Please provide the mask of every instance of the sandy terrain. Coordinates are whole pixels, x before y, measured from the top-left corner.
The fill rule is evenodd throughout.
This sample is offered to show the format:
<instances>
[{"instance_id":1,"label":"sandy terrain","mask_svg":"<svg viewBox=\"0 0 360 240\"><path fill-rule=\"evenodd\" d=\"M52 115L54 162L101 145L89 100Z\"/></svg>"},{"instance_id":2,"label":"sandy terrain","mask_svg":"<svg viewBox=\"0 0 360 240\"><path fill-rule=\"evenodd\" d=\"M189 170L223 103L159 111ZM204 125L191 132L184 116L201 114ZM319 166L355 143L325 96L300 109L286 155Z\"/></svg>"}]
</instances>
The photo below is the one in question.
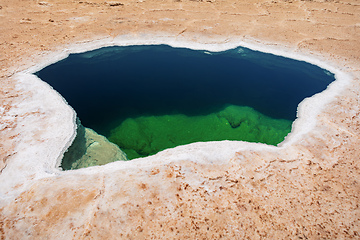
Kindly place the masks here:
<instances>
[{"instance_id":1,"label":"sandy terrain","mask_svg":"<svg viewBox=\"0 0 360 240\"><path fill-rule=\"evenodd\" d=\"M360 4L357 0L334 1L262 1L240 1L216 0L198 1L176 0L140 0L106 1L50 0L46 1L2 0L0 4L0 64L1 68L0 115L0 180L0 235L2 239L86 239L90 238L101 239L123 238L128 239L247 239L339 239L360 238L360 148L360 91L359 87L360 67ZM20 81L16 74L43 61L50 54L72 45L102 39L111 39L125 34L134 38L164 35L186 41L223 43L236 39L264 44L270 47L284 47L290 51L311 55L328 62L351 76L351 83L323 107L321 114L310 116L317 120L314 128L291 143L280 148L225 142L214 145L194 144L188 147L180 147L171 152L166 151L146 160L137 160L128 165L115 163L99 168L69 172L54 171L59 152L54 151L71 139L71 128L62 122L71 122L74 118L58 96L44 94L50 91L48 87L32 81ZM36 157L54 159L52 166L40 165L42 173L37 174L37 166L30 165ZM41 153L23 153L34 145L47 146ZM52 135L50 130L55 127L65 132L60 138ZM16 176L16 169L29 175Z\"/></svg>"}]
</instances>

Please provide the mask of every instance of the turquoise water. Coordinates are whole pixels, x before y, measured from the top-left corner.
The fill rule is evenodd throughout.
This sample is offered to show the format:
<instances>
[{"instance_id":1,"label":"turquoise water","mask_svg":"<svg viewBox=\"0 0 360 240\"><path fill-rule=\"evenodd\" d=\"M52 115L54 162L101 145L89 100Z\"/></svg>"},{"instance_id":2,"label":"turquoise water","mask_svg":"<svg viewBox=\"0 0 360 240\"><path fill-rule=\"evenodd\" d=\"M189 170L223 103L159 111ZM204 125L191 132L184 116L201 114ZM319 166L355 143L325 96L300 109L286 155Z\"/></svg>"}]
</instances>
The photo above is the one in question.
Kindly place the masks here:
<instances>
[{"instance_id":1,"label":"turquoise water","mask_svg":"<svg viewBox=\"0 0 360 240\"><path fill-rule=\"evenodd\" d=\"M67 58L43 69L36 74L60 93L76 111L83 125L90 128L107 137L127 153L129 159L151 155L164 149L199 141L240 140L277 145L290 132L292 123L295 119L297 106L304 99L324 90L335 79L332 73L308 63L263 53L240 47L222 52L197 51L183 48L174 48L164 45L149 46L109 47L80 54L72 54Z\"/></svg>"}]
</instances>

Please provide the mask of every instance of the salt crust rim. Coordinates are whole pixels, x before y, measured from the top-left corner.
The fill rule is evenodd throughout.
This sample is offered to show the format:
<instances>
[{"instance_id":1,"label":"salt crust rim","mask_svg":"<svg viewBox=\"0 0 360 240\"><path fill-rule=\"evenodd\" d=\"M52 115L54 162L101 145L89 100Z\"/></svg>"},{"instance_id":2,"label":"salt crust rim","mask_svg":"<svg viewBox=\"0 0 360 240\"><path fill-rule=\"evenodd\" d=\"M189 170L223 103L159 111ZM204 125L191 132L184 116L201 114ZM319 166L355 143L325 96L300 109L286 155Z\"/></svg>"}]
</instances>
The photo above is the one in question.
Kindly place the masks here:
<instances>
[{"instance_id":1,"label":"salt crust rim","mask_svg":"<svg viewBox=\"0 0 360 240\"><path fill-rule=\"evenodd\" d=\"M75 116L71 116L72 132L68 134L66 143L53 151L58 151L58 159L43 159L46 163L46 168L35 168L37 172L32 172L37 176L28 179L33 181L46 177L72 174L92 174L100 172L110 172L122 169L153 167L160 164L184 160L205 164L220 164L228 162L236 153L244 150L255 151L279 151L288 147L301 140L302 136L314 129L318 116L327 104L334 100L335 96L339 95L352 80L352 76L339 67L332 64L329 60L321 59L313 53L305 53L278 45L271 44L265 44L260 41L231 38L207 38L203 36L191 38L170 36L166 34L143 34L139 35L123 35L113 38L106 38L69 45L64 49L46 54L40 57L40 61L36 63L30 68L14 75L22 82L35 77L34 73L49 65L62 60L72 53L81 53L105 47L114 46L149 45L156 45L163 44L178 48L185 48L215 52L241 47L307 62L318 66L335 74L336 80L330 84L326 90L302 101L298 107L297 118L293 124L291 133L277 147L259 143L253 143L238 141L201 142L180 146L160 152L155 155L125 162L121 161L104 165L69 171L62 171L59 167L64 153L74 140L76 131L75 112L60 95L64 104L70 109ZM9 197L11 191L4 192L0 190L0 198ZM16 181L9 181L8 190L15 186ZM8 174L13 177L23 173L17 172ZM49 85L48 87L49 92L56 93ZM47 156L38 156L39 161ZM28 146L34 148L35 153L37 146ZM36 81L44 82L36 77ZM52 134L57 134L56 129ZM1 175L6 174L6 169ZM23 191L18 189L17 193Z\"/></svg>"}]
</instances>

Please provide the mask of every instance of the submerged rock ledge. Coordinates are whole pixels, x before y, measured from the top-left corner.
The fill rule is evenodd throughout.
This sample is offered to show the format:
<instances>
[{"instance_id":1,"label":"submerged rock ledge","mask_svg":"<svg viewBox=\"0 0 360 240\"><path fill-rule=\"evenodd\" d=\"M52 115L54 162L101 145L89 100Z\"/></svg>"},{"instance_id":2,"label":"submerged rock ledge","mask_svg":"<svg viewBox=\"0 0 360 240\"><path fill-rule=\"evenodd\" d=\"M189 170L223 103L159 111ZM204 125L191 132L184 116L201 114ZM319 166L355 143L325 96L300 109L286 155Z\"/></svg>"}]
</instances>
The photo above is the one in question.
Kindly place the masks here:
<instances>
[{"instance_id":1,"label":"submerged rock ledge","mask_svg":"<svg viewBox=\"0 0 360 240\"><path fill-rule=\"evenodd\" d=\"M171 36L165 37L150 35L137 38L126 36L69 46L67 50L51 54L42 59L42 63L11 77L17 84L18 91L25 92L22 103L10 111L12 115L26 115L18 125L23 139L16 146L16 154L10 157L0 175L1 217L5 223L5 236L24 239L25 235L65 239L86 237L103 238L129 237L140 238L178 238L202 236L213 239L222 237L233 238L263 235L268 237L285 238L291 236L316 236L320 225L324 236L334 236L340 223L349 227L348 234L353 236L357 235L359 210L354 207L358 201L359 185L355 179L359 170L350 171L339 183L338 169L348 168L342 155L347 145L355 143L358 139L352 132L344 127L347 123L334 121L332 115L342 115L349 105L349 93L341 103L336 101L353 83L355 77L348 73L310 55L299 54L283 48L233 40L225 42L180 41ZM103 166L64 172L58 168L64 152L74 139L76 130L76 114L55 91L31 74L48 64L66 57L69 53L86 51L104 46L138 44L156 44L160 43L181 47L218 51L238 46L243 46L311 62L334 73L337 80L323 92L303 101L298 108L299 119L295 121L292 132L279 147L244 142L228 141L190 144L163 151L153 156L128 162L115 162ZM258 232L251 231L255 224ZM354 158L350 164L357 165ZM352 111L355 119L358 112Z\"/></svg>"},{"instance_id":2,"label":"submerged rock ledge","mask_svg":"<svg viewBox=\"0 0 360 240\"><path fill-rule=\"evenodd\" d=\"M93 166L100 166L109 163L117 161L123 161L128 160L126 155L117 145L112 143L105 137L97 133L93 130L85 127L81 125L80 120L77 123L77 131L76 136L74 140L71 145L64 154L64 157L62 158L61 167L64 170L71 170Z\"/></svg>"}]
</instances>

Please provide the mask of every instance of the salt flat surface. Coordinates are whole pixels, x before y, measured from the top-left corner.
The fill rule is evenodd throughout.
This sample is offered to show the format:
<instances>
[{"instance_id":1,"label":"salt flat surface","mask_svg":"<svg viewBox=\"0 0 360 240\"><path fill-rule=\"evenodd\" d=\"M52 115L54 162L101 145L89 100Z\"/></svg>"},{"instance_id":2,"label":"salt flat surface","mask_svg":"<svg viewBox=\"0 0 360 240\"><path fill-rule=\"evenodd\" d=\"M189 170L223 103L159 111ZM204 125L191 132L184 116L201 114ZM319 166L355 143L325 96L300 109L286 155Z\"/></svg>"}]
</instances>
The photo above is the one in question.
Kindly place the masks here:
<instances>
[{"instance_id":1,"label":"salt flat surface","mask_svg":"<svg viewBox=\"0 0 360 240\"><path fill-rule=\"evenodd\" d=\"M10 77L32 66L43 66L64 57L73 50L84 51L95 48L118 41L155 42L159 39L208 45L220 44L229 45L250 44L316 59L350 75L347 88L337 81L331 85L346 88L322 108L313 122L315 127L307 133L297 134L296 122L293 133L283 146L277 148L245 143L218 144L229 151L238 150L235 155L214 150L211 144L204 146L200 143L187 146L188 153L173 155L171 151L181 151L183 147L161 152L149 162L139 159L127 164L115 163L100 167L63 172L54 167L62 149L71 138L68 131L46 165L51 165L46 178L44 168L34 175L26 175L26 181L15 186L10 182L0 201L0 236L6 239L113 239L117 238L156 239L182 239L187 238L226 239L350 239L359 237L359 177L360 133L359 75L360 38L358 28L360 8L357 0L337 1L272 1L268 0L250 1L142 1L122 0L123 6L112 7L106 2L98 0L80 1L63 1L58 4L44 2L3 0L0 5L1 25L0 45L1 107L5 110L0 116L2 125L0 155L4 159L0 164L3 174L14 159L25 161L14 149L19 144L40 155L51 145L44 137L41 142L20 134L32 132L35 138L39 129L53 133L55 140L60 131L53 126L32 125L36 122L47 122L48 114L38 115L41 105L32 105L24 115L17 115L17 105L32 96L36 99L39 95L15 85L18 81ZM304 112L315 103L304 101ZM20 173L13 172L10 179L21 178ZM72 127L71 120L65 118L64 125ZM194 159L191 154L197 154L197 160L181 160L181 158ZM80 21L68 21L79 16L84 18ZM219 153L212 157L206 152ZM166 17L173 21L162 21Z\"/></svg>"}]
</instances>

